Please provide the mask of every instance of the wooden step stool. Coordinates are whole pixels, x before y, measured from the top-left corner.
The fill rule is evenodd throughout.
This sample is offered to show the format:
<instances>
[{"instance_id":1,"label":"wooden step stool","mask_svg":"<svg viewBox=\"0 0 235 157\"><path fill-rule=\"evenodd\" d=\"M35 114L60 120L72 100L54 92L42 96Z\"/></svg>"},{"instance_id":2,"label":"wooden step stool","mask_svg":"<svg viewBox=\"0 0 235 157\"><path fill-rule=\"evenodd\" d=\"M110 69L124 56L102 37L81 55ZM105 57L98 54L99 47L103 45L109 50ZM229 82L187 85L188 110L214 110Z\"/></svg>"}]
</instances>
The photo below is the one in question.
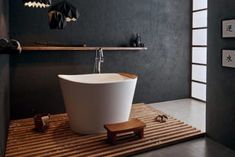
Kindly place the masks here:
<instances>
[{"instance_id":1,"label":"wooden step stool","mask_svg":"<svg viewBox=\"0 0 235 157\"><path fill-rule=\"evenodd\" d=\"M109 124L104 125L104 127L107 131L107 138L109 143L114 144L116 143L117 137L116 135L120 133L132 132L133 131L135 135L136 135L140 138L143 138L144 136L144 127L146 126L143 122L138 119L132 119L126 122L119 123Z\"/></svg>"}]
</instances>

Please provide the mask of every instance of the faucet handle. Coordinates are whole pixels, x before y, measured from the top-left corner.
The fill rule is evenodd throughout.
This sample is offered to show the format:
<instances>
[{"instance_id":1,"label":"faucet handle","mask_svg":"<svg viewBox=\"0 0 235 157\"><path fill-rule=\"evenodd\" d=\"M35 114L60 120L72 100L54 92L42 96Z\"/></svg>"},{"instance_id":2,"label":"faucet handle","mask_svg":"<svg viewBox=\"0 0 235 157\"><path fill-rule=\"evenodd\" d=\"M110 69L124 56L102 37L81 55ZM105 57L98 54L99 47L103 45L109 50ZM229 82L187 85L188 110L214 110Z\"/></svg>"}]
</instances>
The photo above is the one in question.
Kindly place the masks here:
<instances>
[{"instance_id":1,"label":"faucet handle","mask_svg":"<svg viewBox=\"0 0 235 157\"><path fill-rule=\"evenodd\" d=\"M103 50L104 49L100 48L97 50L99 54L99 56L103 58L104 56Z\"/></svg>"},{"instance_id":2,"label":"faucet handle","mask_svg":"<svg viewBox=\"0 0 235 157\"><path fill-rule=\"evenodd\" d=\"M98 56L101 63L105 62L104 61L104 55L103 50L104 49L100 48L96 51L98 51Z\"/></svg>"}]
</instances>

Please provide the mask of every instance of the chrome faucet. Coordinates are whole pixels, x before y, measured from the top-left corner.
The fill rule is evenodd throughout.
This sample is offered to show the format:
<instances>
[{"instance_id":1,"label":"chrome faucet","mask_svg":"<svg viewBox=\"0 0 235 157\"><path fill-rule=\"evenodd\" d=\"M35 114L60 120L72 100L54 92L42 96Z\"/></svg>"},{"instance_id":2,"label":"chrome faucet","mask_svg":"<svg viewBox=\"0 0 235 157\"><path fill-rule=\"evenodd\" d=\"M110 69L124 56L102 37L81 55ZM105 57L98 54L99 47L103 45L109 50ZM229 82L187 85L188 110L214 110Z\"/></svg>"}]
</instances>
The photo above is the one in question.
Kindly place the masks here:
<instances>
[{"instance_id":1,"label":"chrome faucet","mask_svg":"<svg viewBox=\"0 0 235 157\"><path fill-rule=\"evenodd\" d=\"M104 57L103 50L102 48L98 48L100 49L96 50L95 62L94 67L94 73L101 73L101 63L105 62L104 61Z\"/></svg>"}]
</instances>

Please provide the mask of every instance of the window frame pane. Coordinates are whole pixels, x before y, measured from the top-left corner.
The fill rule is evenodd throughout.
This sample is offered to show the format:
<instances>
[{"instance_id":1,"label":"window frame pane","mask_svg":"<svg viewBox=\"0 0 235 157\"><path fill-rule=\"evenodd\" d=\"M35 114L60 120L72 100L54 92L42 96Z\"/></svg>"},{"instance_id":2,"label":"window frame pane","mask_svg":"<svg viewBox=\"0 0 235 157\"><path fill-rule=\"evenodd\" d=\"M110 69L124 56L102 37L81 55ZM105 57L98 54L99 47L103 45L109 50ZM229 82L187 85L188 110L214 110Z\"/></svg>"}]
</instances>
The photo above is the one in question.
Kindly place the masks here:
<instances>
[{"instance_id":1,"label":"window frame pane","mask_svg":"<svg viewBox=\"0 0 235 157\"><path fill-rule=\"evenodd\" d=\"M192 47L192 63L201 64L202 64L206 65L207 63L207 47Z\"/></svg>"},{"instance_id":2,"label":"window frame pane","mask_svg":"<svg viewBox=\"0 0 235 157\"><path fill-rule=\"evenodd\" d=\"M192 35L193 36L192 43L193 46L199 45L206 46L207 44L207 29L205 28L201 29L197 29L193 30Z\"/></svg>"},{"instance_id":3,"label":"window frame pane","mask_svg":"<svg viewBox=\"0 0 235 157\"><path fill-rule=\"evenodd\" d=\"M193 12L193 16L192 19L193 19L192 23L192 27L194 28L207 27L207 15L208 17L207 12L207 10L202 10L204 11Z\"/></svg>"},{"instance_id":4,"label":"window frame pane","mask_svg":"<svg viewBox=\"0 0 235 157\"><path fill-rule=\"evenodd\" d=\"M193 0L192 5L193 3L193 8L192 6L193 10L193 11L202 9L206 9L208 6L208 0Z\"/></svg>"},{"instance_id":5,"label":"window frame pane","mask_svg":"<svg viewBox=\"0 0 235 157\"><path fill-rule=\"evenodd\" d=\"M206 77L207 71L207 67L203 65L200 65L192 64L192 80L193 80L205 83L207 82L207 75Z\"/></svg>"},{"instance_id":6,"label":"window frame pane","mask_svg":"<svg viewBox=\"0 0 235 157\"><path fill-rule=\"evenodd\" d=\"M191 92L191 96L197 99L201 100L206 101L206 84L199 83L192 81L191 86L191 90L192 88Z\"/></svg>"}]
</instances>

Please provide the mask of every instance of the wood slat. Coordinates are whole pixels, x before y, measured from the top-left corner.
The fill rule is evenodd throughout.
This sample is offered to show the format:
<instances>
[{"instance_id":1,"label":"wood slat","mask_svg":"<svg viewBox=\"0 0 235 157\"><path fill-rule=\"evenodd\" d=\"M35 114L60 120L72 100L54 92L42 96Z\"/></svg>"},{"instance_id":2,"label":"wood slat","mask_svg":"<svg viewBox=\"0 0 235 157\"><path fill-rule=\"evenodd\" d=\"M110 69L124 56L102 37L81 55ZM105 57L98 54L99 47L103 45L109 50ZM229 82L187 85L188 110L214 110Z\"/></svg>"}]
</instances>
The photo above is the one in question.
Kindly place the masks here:
<instances>
[{"instance_id":1,"label":"wood slat","mask_svg":"<svg viewBox=\"0 0 235 157\"><path fill-rule=\"evenodd\" d=\"M144 122L146 125L144 132L145 137L143 139L135 140L135 137L128 133L124 133L118 136L118 145L109 145L106 141L106 134L104 133L93 135L80 135L71 131L69 125L69 120L66 114L51 115L50 126L47 132L43 133L38 133L33 130L34 126L32 118L11 121L9 129L9 133L5 157L20 156L20 157L43 156L93 156L126 156L131 155L148 150L160 148L165 146L205 135L201 131L168 115L169 118L166 123L160 123L155 121L155 117L159 114L165 114L162 112L157 110L150 106L143 104L136 104L132 106L131 118L137 118Z\"/></svg>"},{"instance_id":2,"label":"wood slat","mask_svg":"<svg viewBox=\"0 0 235 157\"><path fill-rule=\"evenodd\" d=\"M119 149L131 149L132 147L140 145L140 144L143 145L149 142L156 142L153 140L159 140L157 139L152 137L152 134L150 134L142 140L136 141L138 140L132 141L130 141L127 143L116 145L110 147L109 145L105 143L105 144L100 143L99 145L91 145L88 147L79 147L79 148L78 152L75 148L74 150L69 149L69 151L65 152L66 149L62 149L63 153L59 152L56 152L56 154L52 154L58 156L62 155L69 156L80 153L78 154L81 156L90 156L93 154L97 154L101 153L104 154L104 152L109 151L119 151ZM168 136L172 134L173 134L171 130L171 133L167 132L161 132L161 136L157 137L159 138L166 135ZM186 131L186 129L184 130L180 130L182 131ZM158 134L160 133L155 133L155 135ZM188 128L187 130L189 130Z\"/></svg>"},{"instance_id":3,"label":"wood slat","mask_svg":"<svg viewBox=\"0 0 235 157\"><path fill-rule=\"evenodd\" d=\"M170 123L170 124L164 127L162 126L155 127L149 128L145 130L148 133L152 133L157 132L159 135L159 131L166 132L167 132L171 129L175 129L175 130L180 127L191 127L181 122L180 123L176 123L174 124ZM71 142L71 139L66 137L63 139L56 139L59 141L63 144L64 143L69 144L73 144L73 143L81 145L82 144L84 144L83 141L87 141L87 144L91 139L93 144L96 140L100 140L100 139L104 140L106 139L106 135L103 134L99 136L93 136L95 137L81 139L73 140ZM55 142L51 140L42 139L40 142L35 141L33 146L31 143L32 142L22 144L21 142L22 147L22 151L24 149L30 149L36 147L40 147L40 148L46 145L50 145L54 146L55 147L59 146L61 144L57 144L53 145L51 144L55 143ZM8 151L10 152L14 152L14 148L16 148L20 146L15 147L11 146L11 150Z\"/></svg>"},{"instance_id":4,"label":"wood slat","mask_svg":"<svg viewBox=\"0 0 235 157\"><path fill-rule=\"evenodd\" d=\"M191 130L191 129L184 126L176 129L175 128L167 130L163 130L163 131L147 133L145 134L145 138L140 140L129 141L128 143L124 143L117 145L115 145L111 147L107 147L103 145L94 145L93 147L83 148L86 150L80 149L80 155L85 156L94 154L98 154L100 152L104 153L104 152L108 151L112 151L116 150L120 148L121 149L132 148L132 147L140 144L144 144L147 142L151 142L155 140L158 140L159 138L175 134L179 133L184 131ZM65 153L62 154L69 155L69 156L75 153L76 155L76 150L72 151L70 150L67 154ZM174 129L174 133L172 132Z\"/></svg>"},{"instance_id":5,"label":"wood slat","mask_svg":"<svg viewBox=\"0 0 235 157\"><path fill-rule=\"evenodd\" d=\"M185 140L190 140L196 138L201 137L204 135L200 132L199 132L192 134L183 136L176 138L164 141L164 142L159 143L155 143L148 145L140 147L133 148L130 150L126 150L121 152L113 153L112 152L112 156L127 156L134 155L134 154L143 152L152 150L168 146L174 144L178 144L176 143L187 141Z\"/></svg>"},{"instance_id":6,"label":"wood slat","mask_svg":"<svg viewBox=\"0 0 235 157\"><path fill-rule=\"evenodd\" d=\"M41 138L39 139L47 138L51 136L52 133L54 137L55 136L57 137L61 136L59 135L64 136L63 134L74 134L69 128L69 127L62 128L60 127L52 127L54 128L49 128L51 129L47 131L45 135L45 133L39 133L32 131L32 129L27 130L29 131L23 132L17 132L17 134L11 133L8 138L10 140L8 144L10 145L12 140L11 139L15 140L12 144L14 145L16 141L17 140L21 140L23 139L27 141L30 139L36 139ZM163 125L167 125L168 123L177 122L175 119L171 119L170 117L166 123L162 123L156 124L156 123L153 118L150 119L141 119L143 122L148 123L147 128L154 126ZM74 135L77 136L77 134Z\"/></svg>"},{"instance_id":7,"label":"wood slat","mask_svg":"<svg viewBox=\"0 0 235 157\"><path fill-rule=\"evenodd\" d=\"M106 147L110 145L105 142L105 137L104 139L84 141L84 142L78 144L74 143L76 145L71 145L71 143L68 143L67 146L62 145L58 145L52 149L52 148L47 146L43 147L39 146L36 150L35 148L33 153L31 150L21 151L21 153L17 152L17 151L14 153L8 153L13 156L18 154L19 155L22 157L23 157L26 155L27 157L29 152L31 156L35 156L44 153L48 152L47 151L46 149L50 149L50 151L54 151L53 157L54 156L60 156L60 154L63 156L69 156L72 154L77 153L77 151L76 150L72 151L74 148L78 147L80 151L79 150L80 153L83 152L82 156L88 156L86 155L96 154L100 152L106 151L114 148ZM167 131L163 131L159 133L154 133L152 134L159 135L158 138L162 137L163 136L168 136L173 134L172 131L168 130ZM177 129L174 134L178 132L186 131L187 130L192 130L188 127L184 126L182 130ZM132 141L132 143L124 143L125 147L133 144L137 144L140 142L138 141ZM143 141L148 141L152 139L152 135L151 134L147 136L146 137L142 142L143 144ZM118 148L121 146L117 144L115 148ZM58 148L61 148L59 151ZM73 149L70 148L72 147Z\"/></svg>"},{"instance_id":8,"label":"wood slat","mask_svg":"<svg viewBox=\"0 0 235 157\"><path fill-rule=\"evenodd\" d=\"M39 146L41 144L47 144L52 141L54 140L53 136L49 134L48 136L38 137L38 136L35 138L29 136L22 140L20 140L20 137L18 141L16 141L12 142L14 143L8 143L8 145L11 149L19 147L19 145L23 145L24 147L28 145L30 146L32 142L36 145ZM182 125L185 123L178 121L169 121L163 124L155 125L150 125L144 130L146 131L150 130L159 131L158 129L165 129L169 127L173 127L175 126ZM61 141L64 139L71 140L66 136L70 136L71 138L75 137L76 139L77 135L76 134L73 136L72 136L68 134L64 135L64 134L59 132L57 135L53 135L56 136L56 139L62 142L67 142L65 141ZM96 135L91 135L90 137L87 135L88 136L83 136L76 140L74 140L72 141L78 142L82 140L83 139L89 140L88 138L93 137L100 137ZM107 135L102 134L105 136ZM61 134L63 135L60 135Z\"/></svg>"}]
</instances>

